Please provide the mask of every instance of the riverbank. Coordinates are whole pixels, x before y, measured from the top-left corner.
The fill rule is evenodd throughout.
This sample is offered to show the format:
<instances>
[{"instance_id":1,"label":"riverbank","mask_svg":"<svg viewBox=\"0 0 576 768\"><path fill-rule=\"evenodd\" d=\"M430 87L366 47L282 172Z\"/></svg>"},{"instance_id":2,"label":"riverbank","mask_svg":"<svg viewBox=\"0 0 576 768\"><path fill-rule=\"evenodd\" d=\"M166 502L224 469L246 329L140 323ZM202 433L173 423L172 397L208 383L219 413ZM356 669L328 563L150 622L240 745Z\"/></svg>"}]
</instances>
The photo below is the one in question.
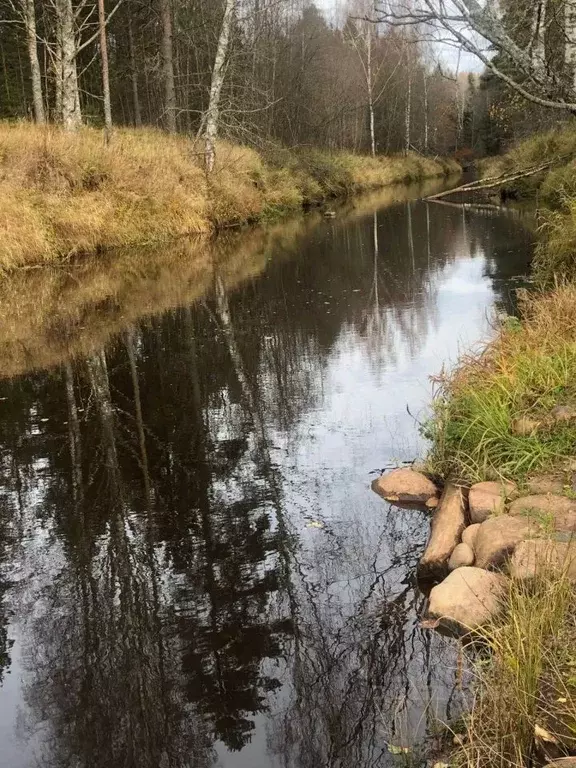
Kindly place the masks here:
<instances>
[{"instance_id":1,"label":"riverbank","mask_svg":"<svg viewBox=\"0 0 576 768\"><path fill-rule=\"evenodd\" d=\"M481 613L473 634L484 650L471 659L477 684L471 712L464 719L451 765L480 768L542 766L557 758L576 754L576 542L576 215L576 130L550 133L524 142L506 156L483 165L485 177L530 166L533 162L556 157L558 165L543 173L519 181L509 193L538 200L541 226L534 267L537 290L520 295L520 317L502 319L493 340L478 352L463 357L453 372L440 378L432 416L424 430L433 443L426 470L451 488L461 488L462 521L443 565L454 573L431 593L430 608L433 619L462 609L469 620L474 591ZM431 542L447 524L446 509L441 500L433 528ZM458 581L466 582L467 597L461 604L456 601Z\"/></svg>"},{"instance_id":2,"label":"riverbank","mask_svg":"<svg viewBox=\"0 0 576 768\"><path fill-rule=\"evenodd\" d=\"M291 151L279 148L263 156L247 147L218 142L215 170L208 178L203 169L203 155L190 139L149 130L117 130L109 146L105 146L101 132L87 127L71 134L54 127L40 127L27 123L1 123L0 136L0 270L56 262L75 254L95 253L113 247L156 242L188 234L207 234L222 228L270 218L338 196L398 183L446 175L460 170L455 161L431 159L412 154L406 157L369 157L313 150Z\"/></svg>"}]
</instances>

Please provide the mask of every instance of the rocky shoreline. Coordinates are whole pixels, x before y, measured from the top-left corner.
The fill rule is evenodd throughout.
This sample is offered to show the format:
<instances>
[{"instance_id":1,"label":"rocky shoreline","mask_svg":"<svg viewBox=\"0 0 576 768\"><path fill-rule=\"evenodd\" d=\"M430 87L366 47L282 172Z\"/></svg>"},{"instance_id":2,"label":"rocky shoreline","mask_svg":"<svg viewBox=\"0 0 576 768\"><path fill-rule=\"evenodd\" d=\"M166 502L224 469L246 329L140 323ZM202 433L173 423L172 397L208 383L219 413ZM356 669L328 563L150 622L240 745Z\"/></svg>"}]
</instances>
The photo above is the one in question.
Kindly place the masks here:
<instances>
[{"instance_id":1,"label":"rocky shoreline","mask_svg":"<svg viewBox=\"0 0 576 768\"><path fill-rule=\"evenodd\" d=\"M494 620L502 609L509 579L534 579L543 568L553 569L576 580L576 499L562 494L572 486L564 483L562 478L550 476L533 477L522 490L512 481L484 481L467 487L448 482L441 491L424 473L402 467L382 476L373 482L373 490L390 503L400 506L415 506L434 511L428 543L418 565L418 577L420 581L434 584L430 592L427 612L423 618L424 626L447 629L462 634L473 632Z\"/></svg>"}]
</instances>

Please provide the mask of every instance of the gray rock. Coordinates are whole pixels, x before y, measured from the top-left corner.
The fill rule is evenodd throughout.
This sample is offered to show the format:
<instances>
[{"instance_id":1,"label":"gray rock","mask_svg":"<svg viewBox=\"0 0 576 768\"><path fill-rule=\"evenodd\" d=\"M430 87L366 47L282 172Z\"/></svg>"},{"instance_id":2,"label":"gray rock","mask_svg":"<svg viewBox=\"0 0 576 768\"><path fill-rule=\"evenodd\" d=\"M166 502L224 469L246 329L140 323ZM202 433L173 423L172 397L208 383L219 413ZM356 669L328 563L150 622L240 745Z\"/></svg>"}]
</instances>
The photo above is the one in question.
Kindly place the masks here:
<instances>
[{"instance_id":1,"label":"gray rock","mask_svg":"<svg viewBox=\"0 0 576 768\"><path fill-rule=\"evenodd\" d=\"M480 523L476 523L469 526L463 531L462 536L462 542L466 544L474 550L475 548L475 543L477 534L480 527Z\"/></svg>"},{"instance_id":2,"label":"gray rock","mask_svg":"<svg viewBox=\"0 0 576 768\"><path fill-rule=\"evenodd\" d=\"M505 576L474 567L461 567L450 573L445 580L431 590L428 611L428 616L447 628L457 628L460 632L473 631L485 625L495 618L501 610L503 598L505 597L508 580Z\"/></svg>"},{"instance_id":3,"label":"gray rock","mask_svg":"<svg viewBox=\"0 0 576 768\"><path fill-rule=\"evenodd\" d=\"M372 489L389 502L399 505L419 505L431 508L437 507L438 501L438 490L433 482L423 474L408 468L402 468L393 471L376 479L372 484Z\"/></svg>"},{"instance_id":4,"label":"gray rock","mask_svg":"<svg viewBox=\"0 0 576 768\"><path fill-rule=\"evenodd\" d=\"M509 570L511 577L519 579L531 579L543 573L550 573L565 574L570 580L576 580L576 542L562 542L545 539L534 539L520 542L516 547L510 561Z\"/></svg>"},{"instance_id":5,"label":"gray rock","mask_svg":"<svg viewBox=\"0 0 576 768\"><path fill-rule=\"evenodd\" d=\"M550 415L551 419L557 423L576 421L576 408L566 405L557 405L551 410Z\"/></svg>"},{"instance_id":6,"label":"gray rock","mask_svg":"<svg viewBox=\"0 0 576 768\"><path fill-rule=\"evenodd\" d=\"M531 495L538 495L555 494L560 495L563 493L564 485L565 484L563 478L553 475L541 474L543 475L536 475L528 479L527 486Z\"/></svg>"},{"instance_id":7,"label":"gray rock","mask_svg":"<svg viewBox=\"0 0 576 768\"><path fill-rule=\"evenodd\" d=\"M473 565L475 557L473 549L467 543L459 543L454 549L448 562L448 568L450 572L458 568Z\"/></svg>"},{"instance_id":8,"label":"gray rock","mask_svg":"<svg viewBox=\"0 0 576 768\"><path fill-rule=\"evenodd\" d=\"M461 489L449 482L445 488L438 507L435 512L432 521L430 537L425 551L418 564L418 577L425 580L438 580L444 577L448 571L448 561L454 549L461 539L461 534L465 527L464 501Z\"/></svg>"},{"instance_id":9,"label":"gray rock","mask_svg":"<svg viewBox=\"0 0 576 768\"><path fill-rule=\"evenodd\" d=\"M486 481L474 484L470 489L468 501L469 505L470 519L472 523L482 523L493 514L504 511L505 500L515 491L516 487L513 483L505 482Z\"/></svg>"},{"instance_id":10,"label":"gray rock","mask_svg":"<svg viewBox=\"0 0 576 768\"><path fill-rule=\"evenodd\" d=\"M551 532L556 531L568 533L576 532L576 501L563 496L551 494L538 494L519 498L512 503L509 508L509 515L526 517L538 521L544 530Z\"/></svg>"},{"instance_id":11,"label":"gray rock","mask_svg":"<svg viewBox=\"0 0 576 768\"><path fill-rule=\"evenodd\" d=\"M508 515L503 515L491 518L481 524L476 536L475 547L475 563L478 568L494 569L502 567L513 553L515 548L522 540L535 537L540 534L541 528L536 521L523 517L512 517Z\"/></svg>"}]
</instances>

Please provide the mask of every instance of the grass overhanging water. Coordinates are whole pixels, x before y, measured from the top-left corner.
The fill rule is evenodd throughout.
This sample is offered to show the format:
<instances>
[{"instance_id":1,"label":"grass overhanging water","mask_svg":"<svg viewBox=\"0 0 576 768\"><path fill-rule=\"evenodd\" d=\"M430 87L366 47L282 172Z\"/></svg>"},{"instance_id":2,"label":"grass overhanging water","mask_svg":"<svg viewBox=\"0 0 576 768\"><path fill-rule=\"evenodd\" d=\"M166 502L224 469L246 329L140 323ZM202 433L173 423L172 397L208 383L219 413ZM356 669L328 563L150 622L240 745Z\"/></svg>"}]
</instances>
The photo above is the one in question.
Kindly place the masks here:
<instances>
[{"instance_id":1,"label":"grass overhanging water","mask_svg":"<svg viewBox=\"0 0 576 768\"><path fill-rule=\"evenodd\" d=\"M558 481L567 497L575 496L576 464L576 418L552 419L551 414L559 405L576 414L576 128L569 127L525 140L506 155L481 164L484 177L517 170L548 160L555 161L550 170L517 181L507 193L520 198L531 197L537 199L540 235L533 266L534 289L520 295L520 318L506 318L496 327L494 339L480 350L464 356L454 371L440 376L431 420L424 429L433 442L428 464L431 472L464 482L499 479L513 480L524 489L532 475L544 473ZM477 681L475 698L449 763L460 768L524 768L541 765L576 750L576 587L566 571L560 573L544 561L533 580L511 579L502 617L477 632L482 650L473 663Z\"/></svg>"},{"instance_id":2,"label":"grass overhanging water","mask_svg":"<svg viewBox=\"0 0 576 768\"><path fill-rule=\"evenodd\" d=\"M189 137L169 135L149 129L117 129L109 146L99 130L87 127L71 133L56 127L3 122L0 129L0 271L43 263L54 263L70 255L92 253L119 246L156 242L188 234L205 234L227 226L271 218L338 195L458 172L460 168L454 161L428 158L412 153L407 156L371 157L312 149L287 150L281 147L267 150L265 155L245 146L218 141L215 168L209 176L204 171L204 155Z\"/></svg>"}]
</instances>

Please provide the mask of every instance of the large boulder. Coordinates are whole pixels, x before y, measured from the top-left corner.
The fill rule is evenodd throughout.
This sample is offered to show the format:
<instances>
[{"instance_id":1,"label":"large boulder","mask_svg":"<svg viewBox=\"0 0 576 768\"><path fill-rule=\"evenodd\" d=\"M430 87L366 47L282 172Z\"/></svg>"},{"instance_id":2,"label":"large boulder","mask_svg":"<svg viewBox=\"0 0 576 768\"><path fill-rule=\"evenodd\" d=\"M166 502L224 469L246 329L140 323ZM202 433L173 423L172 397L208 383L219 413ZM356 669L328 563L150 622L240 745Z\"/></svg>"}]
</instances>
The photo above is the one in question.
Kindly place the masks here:
<instances>
[{"instance_id":1,"label":"large boulder","mask_svg":"<svg viewBox=\"0 0 576 768\"><path fill-rule=\"evenodd\" d=\"M468 526L462 533L462 543L466 544L474 550L477 533L480 528L480 523L476 523Z\"/></svg>"},{"instance_id":2,"label":"large boulder","mask_svg":"<svg viewBox=\"0 0 576 768\"><path fill-rule=\"evenodd\" d=\"M487 568L492 569L502 567L513 553L516 546L521 541L538 535L541 531L541 527L533 520L523 517L511 517L507 515L501 515L489 519L482 523L476 536L475 545L475 563L478 568Z\"/></svg>"},{"instance_id":3,"label":"large boulder","mask_svg":"<svg viewBox=\"0 0 576 768\"><path fill-rule=\"evenodd\" d=\"M576 500L570 499L564 496L552 494L539 494L522 497L516 500L510 505L509 512L510 516L524 516L538 521L544 529L569 533L576 532Z\"/></svg>"},{"instance_id":4,"label":"large boulder","mask_svg":"<svg viewBox=\"0 0 576 768\"><path fill-rule=\"evenodd\" d=\"M487 624L497 616L502 607L502 602L505 596L508 579L501 574L491 572L475 567L461 567L449 574L446 579L431 590L428 611L428 617L438 622L446 628L455 628L462 632L473 631Z\"/></svg>"},{"instance_id":5,"label":"large boulder","mask_svg":"<svg viewBox=\"0 0 576 768\"><path fill-rule=\"evenodd\" d=\"M509 564L509 570L511 577L519 579L531 579L543 573L565 574L570 580L576 580L576 542L564 542L545 539L534 539L520 542L516 547Z\"/></svg>"},{"instance_id":6,"label":"large boulder","mask_svg":"<svg viewBox=\"0 0 576 768\"><path fill-rule=\"evenodd\" d=\"M408 468L402 468L393 471L376 479L372 484L372 489L386 500L400 506L421 506L434 509L438 503L438 490L434 483L423 474Z\"/></svg>"},{"instance_id":7,"label":"large boulder","mask_svg":"<svg viewBox=\"0 0 576 768\"><path fill-rule=\"evenodd\" d=\"M418 566L418 577L424 580L438 580L444 577L448 571L448 561L454 549L461 539L461 534L465 527L465 516L463 495L460 488L448 482L433 517L430 536L427 546Z\"/></svg>"},{"instance_id":8,"label":"large boulder","mask_svg":"<svg viewBox=\"0 0 576 768\"><path fill-rule=\"evenodd\" d=\"M527 480L527 486L531 495L540 495L553 494L562 495L565 483L563 477L561 476L550 474L538 474L531 477Z\"/></svg>"},{"instance_id":9,"label":"large boulder","mask_svg":"<svg viewBox=\"0 0 576 768\"><path fill-rule=\"evenodd\" d=\"M448 561L448 568L450 572L458 568L473 565L475 557L473 549L467 543L459 543L454 549Z\"/></svg>"},{"instance_id":10,"label":"large boulder","mask_svg":"<svg viewBox=\"0 0 576 768\"><path fill-rule=\"evenodd\" d=\"M515 491L516 487L513 483L505 482L486 481L474 484L470 489L468 498L470 519L471 523L482 523L493 514L503 512L506 500Z\"/></svg>"}]
</instances>

